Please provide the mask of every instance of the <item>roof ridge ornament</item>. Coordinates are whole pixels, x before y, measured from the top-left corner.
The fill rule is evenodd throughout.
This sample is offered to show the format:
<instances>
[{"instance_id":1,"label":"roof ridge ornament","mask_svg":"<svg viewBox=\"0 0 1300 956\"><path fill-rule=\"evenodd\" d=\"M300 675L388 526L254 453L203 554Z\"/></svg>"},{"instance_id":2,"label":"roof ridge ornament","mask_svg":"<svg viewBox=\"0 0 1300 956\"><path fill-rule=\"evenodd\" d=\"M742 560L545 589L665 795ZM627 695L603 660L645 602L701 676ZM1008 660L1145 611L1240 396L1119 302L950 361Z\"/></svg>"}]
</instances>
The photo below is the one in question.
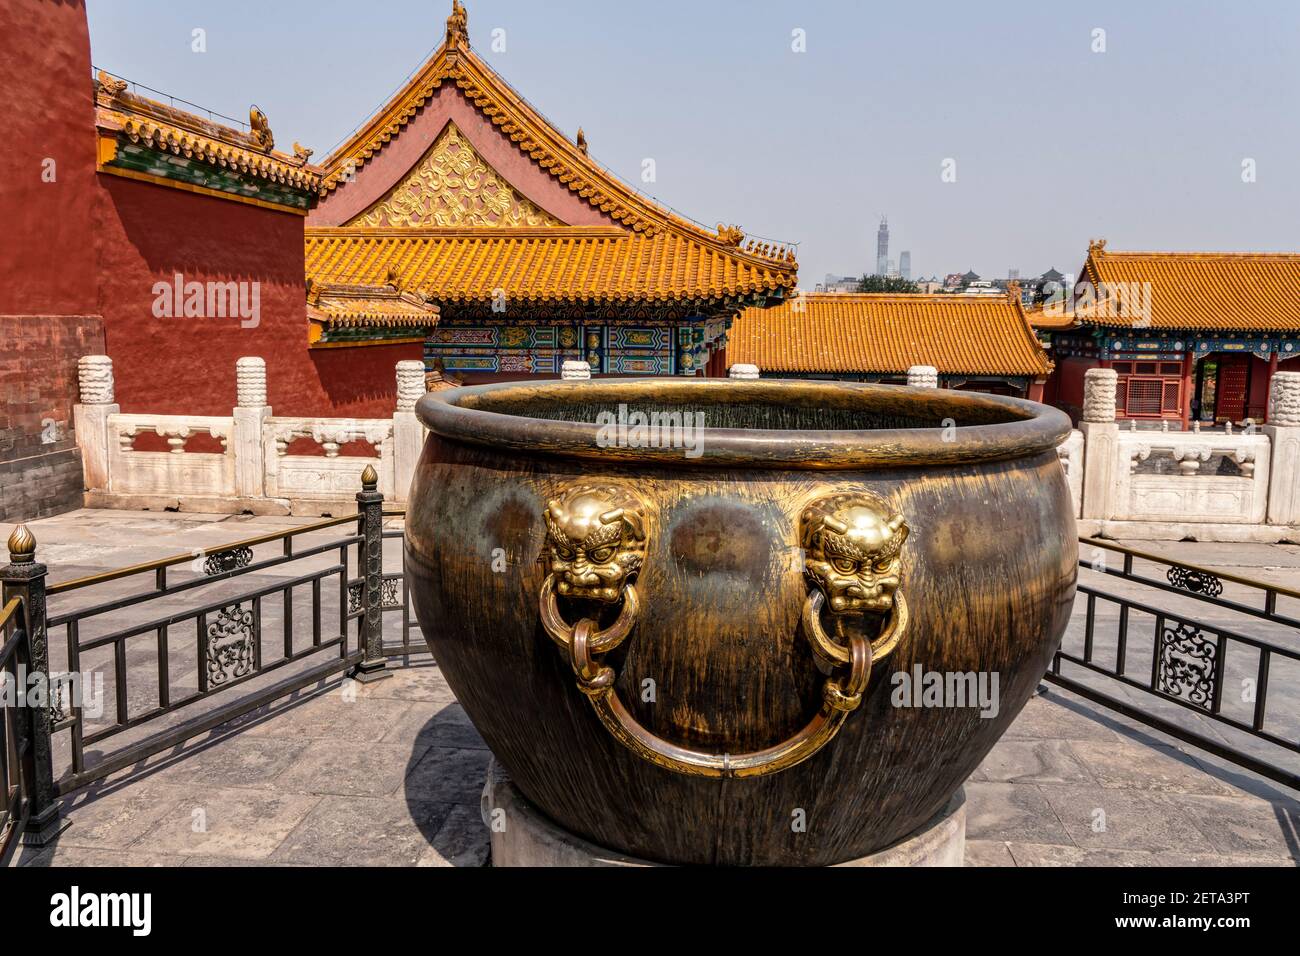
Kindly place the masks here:
<instances>
[{"instance_id":1,"label":"roof ridge ornament","mask_svg":"<svg viewBox=\"0 0 1300 956\"><path fill-rule=\"evenodd\" d=\"M114 76L101 69L97 77L100 88L110 100L115 99L127 90L129 83L125 80Z\"/></svg>"},{"instance_id":2,"label":"roof ridge ornament","mask_svg":"<svg viewBox=\"0 0 1300 956\"><path fill-rule=\"evenodd\" d=\"M719 241L726 245L733 246L739 246L744 240L745 236L742 230L734 224L724 226L723 222L717 224L717 234Z\"/></svg>"},{"instance_id":3,"label":"roof ridge ornament","mask_svg":"<svg viewBox=\"0 0 1300 956\"><path fill-rule=\"evenodd\" d=\"M268 153L274 148L274 139L266 115L255 105L251 105L250 110L250 137L255 147Z\"/></svg>"},{"instance_id":4,"label":"roof ridge ornament","mask_svg":"<svg viewBox=\"0 0 1300 956\"><path fill-rule=\"evenodd\" d=\"M1089 254L1091 255L1105 253L1106 239L1104 239L1089 240Z\"/></svg>"},{"instance_id":5,"label":"roof ridge ornament","mask_svg":"<svg viewBox=\"0 0 1300 956\"><path fill-rule=\"evenodd\" d=\"M577 131L576 142L577 147L583 155L588 155L588 145L584 130L580 126Z\"/></svg>"},{"instance_id":6,"label":"roof ridge ornament","mask_svg":"<svg viewBox=\"0 0 1300 956\"><path fill-rule=\"evenodd\" d=\"M453 7L451 15L446 20L446 46L451 47L468 47L467 20L467 12L464 6L457 0L453 0Z\"/></svg>"}]
</instances>

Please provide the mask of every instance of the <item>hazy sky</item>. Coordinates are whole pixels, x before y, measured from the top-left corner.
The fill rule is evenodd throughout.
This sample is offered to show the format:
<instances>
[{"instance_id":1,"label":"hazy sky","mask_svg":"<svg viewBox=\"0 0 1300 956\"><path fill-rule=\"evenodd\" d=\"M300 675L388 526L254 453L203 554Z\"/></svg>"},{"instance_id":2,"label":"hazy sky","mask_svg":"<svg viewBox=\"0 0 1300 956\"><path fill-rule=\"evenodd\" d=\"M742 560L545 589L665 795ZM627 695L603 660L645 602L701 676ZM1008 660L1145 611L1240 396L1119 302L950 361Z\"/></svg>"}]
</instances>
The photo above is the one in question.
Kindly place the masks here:
<instances>
[{"instance_id":1,"label":"hazy sky","mask_svg":"<svg viewBox=\"0 0 1300 956\"><path fill-rule=\"evenodd\" d=\"M643 158L654 158L658 181L641 188L698 221L737 223L750 234L799 243L801 284L808 289L826 274L872 271L879 215L891 220L891 257L911 249L914 276L974 269L985 276L1078 270L1090 237L1105 237L1113 249L1296 250L1300 219L1300 130L1295 99L1300 83L1300 2L1242 2L850 2L846 0L468 0L470 38L475 51L568 135L583 126L592 156L627 181L639 184ZM88 0L94 65L233 117L245 118L252 102L266 113L281 149L296 140L315 149L318 160L383 102L441 41L449 0ZM194 28L206 31L206 52L192 52ZM1243 160L1254 160L1256 182L1243 183ZM946 159L955 160L956 182L941 180ZM490 49L496 28L504 29L505 52ZM806 52L793 51L795 30L804 31Z\"/></svg>"}]
</instances>

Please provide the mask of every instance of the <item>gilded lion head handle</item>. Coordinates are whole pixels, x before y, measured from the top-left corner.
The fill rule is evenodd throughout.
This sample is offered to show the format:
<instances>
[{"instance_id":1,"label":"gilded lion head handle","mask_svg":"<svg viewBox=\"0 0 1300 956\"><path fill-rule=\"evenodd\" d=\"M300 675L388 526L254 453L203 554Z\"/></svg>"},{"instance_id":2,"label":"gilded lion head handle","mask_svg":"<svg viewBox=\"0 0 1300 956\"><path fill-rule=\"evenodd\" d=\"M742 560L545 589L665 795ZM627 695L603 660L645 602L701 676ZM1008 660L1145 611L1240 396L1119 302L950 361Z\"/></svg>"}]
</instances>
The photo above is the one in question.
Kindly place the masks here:
<instances>
[{"instance_id":1,"label":"gilded lion head handle","mask_svg":"<svg viewBox=\"0 0 1300 956\"><path fill-rule=\"evenodd\" d=\"M810 588L803 619L815 652L826 662L846 663L850 651L827 634L820 620L823 606L841 622L845 616L875 613L888 616L880 636L871 642L874 659L878 660L894 648L901 636L907 620L907 605L900 589L903 546L911 532L903 515L892 508L885 499L868 491L824 496L806 507L801 517L800 538Z\"/></svg>"}]
</instances>

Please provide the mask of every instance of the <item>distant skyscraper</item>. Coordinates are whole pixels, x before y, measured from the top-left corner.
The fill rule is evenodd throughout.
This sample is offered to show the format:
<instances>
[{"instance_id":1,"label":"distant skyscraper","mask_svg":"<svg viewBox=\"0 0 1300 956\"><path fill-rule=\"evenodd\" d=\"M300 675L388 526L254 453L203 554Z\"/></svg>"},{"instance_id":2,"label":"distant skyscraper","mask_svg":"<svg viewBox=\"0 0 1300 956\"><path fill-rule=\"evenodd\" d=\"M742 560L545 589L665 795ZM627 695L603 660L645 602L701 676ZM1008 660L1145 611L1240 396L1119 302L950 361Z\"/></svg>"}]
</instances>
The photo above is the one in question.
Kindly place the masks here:
<instances>
[{"instance_id":1,"label":"distant skyscraper","mask_svg":"<svg viewBox=\"0 0 1300 956\"><path fill-rule=\"evenodd\" d=\"M899 267L900 277L906 281L911 281L911 268L910 251L902 251L899 255Z\"/></svg>"},{"instance_id":2,"label":"distant skyscraper","mask_svg":"<svg viewBox=\"0 0 1300 956\"><path fill-rule=\"evenodd\" d=\"M877 236L877 261L875 274L882 276L887 275L888 263L889 232L887 222L887 217L882 217Z\"/></svg>"}]
</instances>

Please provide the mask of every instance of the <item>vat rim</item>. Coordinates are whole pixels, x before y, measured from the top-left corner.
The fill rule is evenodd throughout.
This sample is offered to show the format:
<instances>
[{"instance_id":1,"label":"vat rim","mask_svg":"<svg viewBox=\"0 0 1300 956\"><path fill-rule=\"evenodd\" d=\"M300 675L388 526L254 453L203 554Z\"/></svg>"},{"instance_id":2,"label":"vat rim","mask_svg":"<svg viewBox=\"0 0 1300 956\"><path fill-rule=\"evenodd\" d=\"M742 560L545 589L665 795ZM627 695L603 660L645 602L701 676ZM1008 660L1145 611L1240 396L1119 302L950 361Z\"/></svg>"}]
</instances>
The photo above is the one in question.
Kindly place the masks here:
<instances>
[{"instance_id":1,"label":"vat rim","mask_svg":"<svg viewBox=\"0 0 1300 956\"><path fill-rule=\"evenodd\" d=\"M682 377L497 382L428 392L416 405L417 416L428 429L444 439L538 456L599 460L612 463L637 462L692 468L742 467L771 469L824 470L964 465L1032 457L1054 449L1069 437L1073 424L1063 411L1029 400L983 393L871 383L773 379L743 380ZM634 447L598 444L600 424L529 417L472 407L481 396L498 397L517 391L521 400L541 400L580 396L583 403L610 401L612 411L618 402L650 397L668 403L703 394L715 405L722 394L765 400L823 399L831 403L899 404L900 399L922 411L1006 413L1012 421L972 425L946 427L820 430L749 429L705 427L699 440L700 456L688 458L680 447Z\"/></svg>"}]
</instances>

